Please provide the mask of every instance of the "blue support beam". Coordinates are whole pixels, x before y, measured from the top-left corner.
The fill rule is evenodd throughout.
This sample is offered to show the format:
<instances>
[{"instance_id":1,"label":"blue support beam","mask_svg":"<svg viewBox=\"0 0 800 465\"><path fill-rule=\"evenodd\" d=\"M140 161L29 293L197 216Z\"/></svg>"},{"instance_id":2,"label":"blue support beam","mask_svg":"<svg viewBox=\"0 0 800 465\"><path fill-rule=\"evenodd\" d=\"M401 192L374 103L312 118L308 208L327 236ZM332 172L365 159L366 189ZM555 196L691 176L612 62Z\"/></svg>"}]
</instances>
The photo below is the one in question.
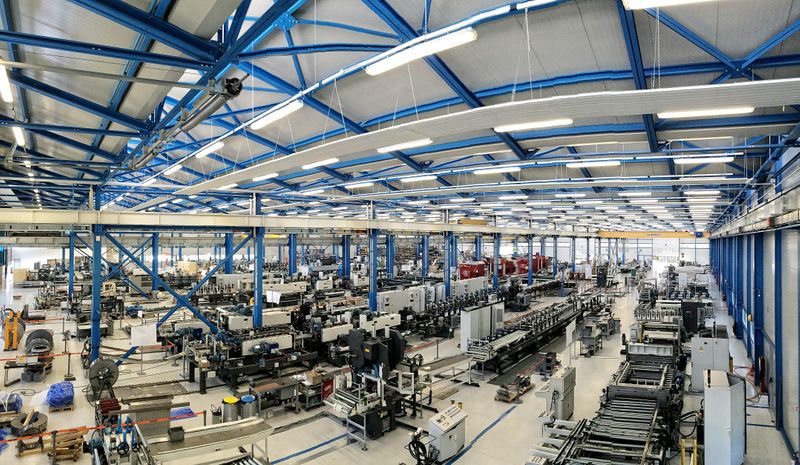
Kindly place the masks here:
<instances>
[{"instance_id":1,"label":"blue support beam","mask_svg":"<svg viewBox=\"0 0 800 465\"><path fill-rule=\"evenodd\" d=\"M576 238L572 236L571 241L571 269L573 273L575 273L577 269L577 265L576 264L577 259ZM623 261L624 263L624 259L623 257ZM624 258L624 253L623 256Z\"/></svg>"},{"instance_id":2,"label":"blue support beam","mask_svg":"<svg viewBox=\"0 0 800 465\"><path fill-rule=\"evenodd\" d=\"M341 262L340 275L342 278L349 279L351 271L351 235L343 235L341 245Z\"/></svg>"},{"instance_id":3,"label":"blue support beam","mask_svg":"<svg viewBox=\"0 0 800 465\"><path fill-rule=\"evenodd\" d=\"M248 52L241 53L238 58L238 61L249 61L255 59L277 56L293 56L305 54L312 54L328 52L383 52L392 48L392 45L376 44L342 43L324 43L322 44L314 44L292 45L285 47L274 47Z\"/></svg>"},{"instance_id":4,"label":"blue support beam","mask_svg":"<svg viewBox=\"0 0 800 465\"><path fill-rule=\"evenodd\" d=\"M139 9L120 0L69 0L73 3L130 29L150 36L162 43L193 58L203 60L213 60L217 58L219 50L219 45L205 40L190 33L164 20L154 17L147 12Z\"/></svg>"},{"instance_id":5,"label":"blue support beam","mask_svg":"<svg viewBox=\"0 0 800 465\"><path fill-rule=\"evenodd\" d=\"M159 272L159 233L152 233L152 247L151 245L152 264L151 269L156 276ZM152 283L152 291L155 292L158 290L157 280L154 279Z\"/></svg>"},{"instance_id":6,"label":"blue support beam","mask_svg":"<svg viewBox=\"0 0 800 465\"><path fill-rule=\"evenodd\" d=\"M297 272L297 236L294 232L288 235L288 248L287 252L288 256L288 272L290 276L294 276Z\"/></svg>"},{"instance_id":7,"label":"blue support beam","mask_svg":"<svg viewBox=\"0 0 800 465\"><path fill-rule=\"evenodd\" d=\"M387 234L386 237L385 247L386 249L386 270L387 278L391 279L394 277L395 261L395 236L392 234Z\"/></svg>"},{"instance_id":8,"label":"blue support beam","mask_svg":"<svg viewBox=\"0 0 800 465\"><path fill-rule=\"evenodd\" d=\"M744 319L746 323L745 334L745 340L748 356L751 360L755 360L753 353L753 343L752 332L753 320L752 322L754 293L753 286L753 249L754 235L746 235L745 268L745 274L746 278L745 287L745 311Z\"/></svg>"},{"instance_id":9,"label":"blue support beam","mask_svg":"<svg viewBox=\"0 0 800 465\"><path fill-rule=\"evenodd\" d=\"M452 237L452 246L453 252L451 255L451 265L453 269L457 269L458 265L458 236L454 234Z\"/></svg>"},{"instance_id":10,"label":"blue support beam","mask_svg":"<svg viewBox=\"0 0 800 465\"><path fill-rule=\"evenodd\" d=\"M737 324L737 330L735 334L738 338L742 338L744 334L744 330L746 326L744 298L745 291L744 286L744 277L745 273L744 266L744 252L745 254L744 242L745 236L736 236L735 241L736 246L734 283L735 287L735 313Z\"/></svg>"},{"instance_id":11,"label":"blue support beam","mask_svg":"<svg viewBox=\"0 0 800 465\"><path fill-rule=\"evenodd\" d=\"M493 236L493 268L492 283L494 288L497 289L499 286L500 255L501 241L501 234L496 232Z\"/></svg>"},{"instance_id":12,"label":"blue support beam","mask_svg":"<svg viewBox=\"0 0 800 465\"><path fill-rule=\"evenodd\" d=\"M781 230L774 231L774 262L775 266L774 305L774 348L775 366L774 368L776 392L775 426L779 429L783 430L783 407L784 403L783 392L783 338L782 333L783 315L782 300L783 287L782 264L783 260L782 255L782 247L783 235ZM793 284L787 280L787 283ZM791 276L788 278L796 278Z\"/></svg>"},{"instance_id":13,"label":"blue support beam","mask_svg":"<svg viewBox=\"0 0 800 465\"><path fill-rule=\"evenodd\" d=\"M378 251L379 229L371 229L368 231L369 239L369 282L368 301L370 312L377 312L378 310L377 298L378 288Z\"/></svg>"},{"instance_id":14,"label":"blue support beam","mask_svg":"<svg viewBox=\"0 0 800 465\"><path fill-rule=\"evenodd\" d=\"M68 277L68 296L71 303L73 300L74 287L75 269L75 231L71 227L69 234L69 254Z\"/></svg>"},{"instance_id":15,"label":"blue support beam","mask_svg":"<svg viewBox=\"0 0 800 465\"><path fill-rule=\"evenodd\" d=\"M100 335L101 309L102 270L102 251L103 225L99 224L92 225L92 293L91 304L90 355L89 359L91 363L100 356L100 348L101 344Z\"/></svg>"},{"instance_id":16,"label":"blue support beam","mask_svg":"<svg viewBox=\"0 0 800 465\"><path fill-rule=\"evenodd\" d=\"M421 274L422 278L428 277L429 269L429 243L430 235L423 235L421 238L421 246L420 244L421 252Z\"/></svg>"},{"instance_id":17,"label":"blue support beam","mask_svg":"<svg viewBox=\"0 0 800 465\"><path fill-rule=\"evenodd\" d=\"M200 289L223 267L225 262L226 263L233 260L234 255L248 243L253 236L249 235L233 249L232 253L226 256L222 261L218 261L194 287L183 297L183 301L187 301ZM170 318L173 313L183 306L182 301L178 301L169 311L160 318L156 326L159 327ZM199 246L198 248L198 257L199 255ZM133 253L128 256L134 255Z\"/></svg>"},{"instance_id":18,"label":"blue support beam","mask_svg":"<svg viewBox=\"0 0 800 465\"><path fill-rule=\"evenodd\" d=\"M445 298L450 298L452 295L452 280L454 248L454 235L452 231L447 231L444 236L444 245L445 253L443 262L444 268L444 276Z\"/></svg>"},{"instance_id":19,"label":"blue support beam","mask_svg":"<svg viewBox=\"0 0 800 465\"><path fill-rule=\"evenodd\" d=\"M265 229L262 227L255 227L255 241L254 245L255 249L254 278L254 296L253 319L253 327L258 328L262 327L263 307L263 295L264 297L263 282L264 254L264 241Z\"/></svg>"},{"instance_id":20,"label":"blue support beam","mask_svg":"<svg viewBox=\"0 0 800 465\"><path fill-rule=\"evenodd\" d=\"M233 233L225 233L224 239L225 255L229 257L232 253L233 247ZM229 274L233 273L233 260L227 260L225 263L225 273Z\"/></svg>"},{"instance_id":21,"label":"blue support beam","mask_svg":"<svg viewBox=\"0 0 800 465\"><path fill-rule=\"evenodd\" d=\"M474 260L478 261L482 260L483 250L483 236L479 234L475 236L474 243L474 247L475 251L474 254Z\"/></svg>"},{"instance_id":22,"label":"blue support beam","mask_svg":"<svg viewBox=\"0 0 800 465\"><path fill-rule=\"evenodd\" d=\"M0 42L11 44L24 45L48 49L68 51L82 54L107 57L126 60L132 60L180 68L203 70L213 65L213 61L200 60L115 47L99 44L82 42L52 37L42 36L7 30L0 32Z\"/></svg>"},{"instance_id":23,"label":"blue support beam","mask_svg":"<svg viewBox=\"0 0 800 465\"><path fill-rule=\"evenodd\" d=\"M527 279L528 285L533 285L533 270L534 266L533 261L533 236L528 234L527 239L527 254L528 260L527 275Z\"/></svg>"},{"instance_id":24,"label":"blue support beam","mask_svg":"<svg viewBox=\"0 0 800 465\"><path fill-rule=\"evenodd\" d=\"M553 239L553 247L554 251L553 258L553 276L557 278L559 270L558 257L558 236L554 236Z\"/></svg>"}]
</instances>

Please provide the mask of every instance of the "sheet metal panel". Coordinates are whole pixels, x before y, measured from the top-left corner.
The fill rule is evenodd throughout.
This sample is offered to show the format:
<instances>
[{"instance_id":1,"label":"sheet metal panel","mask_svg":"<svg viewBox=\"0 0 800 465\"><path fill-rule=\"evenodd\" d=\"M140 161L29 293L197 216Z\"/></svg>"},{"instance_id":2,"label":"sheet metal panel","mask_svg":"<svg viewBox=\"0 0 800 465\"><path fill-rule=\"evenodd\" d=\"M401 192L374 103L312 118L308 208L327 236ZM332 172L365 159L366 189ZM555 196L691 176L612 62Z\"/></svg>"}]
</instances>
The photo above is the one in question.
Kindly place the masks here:
<instances>
[{"instance_id":1,"label":"sheet metal panel","mask_svg":"<svg viewBox=\"0 0 800 465\"><path fill-rule=\"evenodd\" d=\"M783 401L783 415L784 427L795 451L800 441L800 415L797 411L800 407L798 376L798 322L798 294L800 287L800 280L798 270L800 248L798 244L800 233L794 230L784 230L782 235L782 311L783 377L782 383Z\"/></svg>"}]
</instances>

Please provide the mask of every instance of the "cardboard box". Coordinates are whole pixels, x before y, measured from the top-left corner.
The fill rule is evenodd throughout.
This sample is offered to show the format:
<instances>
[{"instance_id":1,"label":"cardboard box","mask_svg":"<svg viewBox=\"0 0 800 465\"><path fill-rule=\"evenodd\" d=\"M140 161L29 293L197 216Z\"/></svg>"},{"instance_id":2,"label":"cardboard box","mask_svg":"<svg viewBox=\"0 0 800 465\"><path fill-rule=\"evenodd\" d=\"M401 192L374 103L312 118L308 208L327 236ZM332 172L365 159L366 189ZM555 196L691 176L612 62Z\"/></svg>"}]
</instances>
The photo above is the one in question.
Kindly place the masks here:
<instances>
[{"instance_id":1,"label":"cardboard box","mask_svg":"<svg viewBox=\"0 0 800 465\"><path fill-rule=\"evenodd\" d=\"M473 225L484 226L488 225L488 224L487 220L479 219L459 218L458 220L458 224L467 225Z\"/></svg>"},{"instance_id":2,"label":"cardboard box","mask_svg":"<svg viewBox=\"0 0 800 465\"><path fill-rule=\"evenodd\" d=\"M13 283L16 284L20 284L23 282L28 280L28 270L23 268L17 268L13 270Z\"/></svg>"}]
</instances>

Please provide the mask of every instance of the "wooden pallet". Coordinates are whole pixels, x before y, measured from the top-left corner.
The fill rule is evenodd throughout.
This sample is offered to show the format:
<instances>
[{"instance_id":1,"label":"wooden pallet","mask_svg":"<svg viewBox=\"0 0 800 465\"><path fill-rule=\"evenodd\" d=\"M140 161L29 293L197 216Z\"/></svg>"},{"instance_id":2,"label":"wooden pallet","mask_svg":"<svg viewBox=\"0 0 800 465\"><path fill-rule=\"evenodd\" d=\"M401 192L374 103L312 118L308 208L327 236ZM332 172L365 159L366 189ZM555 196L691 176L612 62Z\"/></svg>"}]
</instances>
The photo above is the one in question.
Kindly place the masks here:
<instances>
[{"instance_id":1,"label":"wooden pallet","mask_svg":"<svg viewBox=\"0 0 800 465\"><path fill-rule=\"evenodd\" d=\"M83 445L83 432L68 432L66 433L58 433L56 437L56 443L55 448L56 456L56 460L72 459L75 462L82 453ZM51 457L53 452L52 435L45 435L36 440L17 441L17 456L21 457L38 454L46 453Z\"/></svg>"},{"instance_id":2,"label":"wooden pallet","mask_svg":"<svg viewBox=\"0 0 800 465\"><path fill-rule=\"evenodd\" d=\"M515 401L516 399L535 387L535 383L531 383L531 384L520 389L518 394L516 385L508 385L502 386L498 389L497 393L494 398L496 401L500 401L510 403Z\"/></svg>"},{"instance_id":3,"label":"wooden pallet","mask_svg":"<svg viewBox=\"0 0 800 465\"><path fill-rule=\"evenodd\" d=\"M62 407L55 407L57 408L51 407L49 409L49 413L63 412L66 411L73 411L75 407L73 402L72 404Z\"/></svg>"}]
</instances>

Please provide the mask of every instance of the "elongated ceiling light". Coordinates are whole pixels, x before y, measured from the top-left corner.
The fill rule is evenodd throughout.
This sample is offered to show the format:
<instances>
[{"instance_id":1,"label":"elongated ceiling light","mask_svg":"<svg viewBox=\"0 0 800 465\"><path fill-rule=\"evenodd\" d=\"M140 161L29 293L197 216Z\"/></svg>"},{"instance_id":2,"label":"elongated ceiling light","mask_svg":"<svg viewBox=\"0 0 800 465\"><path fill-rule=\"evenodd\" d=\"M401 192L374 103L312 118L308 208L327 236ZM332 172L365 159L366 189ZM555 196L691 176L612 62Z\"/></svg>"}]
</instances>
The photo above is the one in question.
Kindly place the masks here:
<instances>
[{"instance_id":1,"label":"elongated ceiling light","mask_svg":"<svg viewBox=\"0 0 800 465\"><path fill-rule=\"evenodd\" d=\"M302 100L294 100L276 109L272 109L261 116L250 124L250 128L254 130L259 130L277 121L286 117L304 107L304 104Z\"/></svg>"},{"instance_id":2,"label":"elongated ceiling light","mask_svg":"<svg viewBox=\"0 0 800 465\"><path fill-rule=\"evenodd\" d=\"M712 0L623 0L623 3L626 9L632 10L654 8L658 8L699 3L708 2Z\"/></svg>"},{"instance_id":3,"label":"elongated ceiling light","mask_svg":"<svg viewBox=\"0 0 800 465\"><path fill-rule=\"evenodd\" d=\"M428 56L474 41L477 37L477 32L474 28L468 27L426 41L389 55L379 61L368 65L365 69L366 73L371 76L375 76L415 60Z\"/></svg>"},{"instance_id":4,"label":"elongated ceiling light","mask_svg":"<svg viewBox=\"0 0 800 465\"><path fill-rule=\"evenodd\" d=\"M421 205L428 204L431 202L428 200L414 200L416 201L412 201L406 202L410 205Z\"/></svg>"},{"instance_id":5,"label":"elongated ceiling light","mask_svg":"<svg viewBox=\"0 0 800 465\"><path fill-rule=\"evenodd\" d=\"M368 182L358 182L344 185L344 188L350 190L358 189L362 188L371 187L375 184L371 181L366 181Z\"/></svg>"},{"instance_id":6,"label":"elongated ceiling light","mask_svg":"<svg viewBox=\"0 0 800 465\"><path fill-rule=\"evenodd\" d=\"M9 103L13 103L13 95L8 76L7 69L5 66L0 65L0 97L4 102Z\"/></svg>"},{"instance_id":7,"label":"elongated ceiling light","mask_svg":"<svg viewBox=\"0 0 800 465\"><path fill-rule=\"evenodd\" d=\"M325 192L325 189L314 189L316 190L311 190L302 192L299 194L308 196L321 194Z\"/></svg>"},{"instance_id":8,"label":"elongated ceiling light","mask_svg":"<svg viewBox=\"0 0 800 465\"><path fill-rule=\"evenodd\" d=\"M703 157L681 158L676 158L673 160L675 164L681 165L690 164L698 164L721 163L726 163L734 161L734 156L718 156L716 157Z\"/></svg>"},{"instance_id":9,"label":"elongated ceiling light","mask_svg":"<svg viewBox=\"0 0 800 465\"><path fill-rule=\"evenodd\" d=\"M500 195L499 200L504 201L521 200L525 200L529 198L527 197L529 196L520 194L521 195L511 195L501 196Z\"/></svg>"},{"instance_id":10,"label":"elongated ceiling light","mask_svg":"<svg viewBox=\"0 0 800 465\"><path fill-rule=\"evenodd\" d=\"M498 126L493 129L497 132L516 132L528 130L541 129L568 126L573 124L573 120L569 118L560 118L556 119L535 121L526 123L511 124Z\"/></svg>"},{"instance_id":11,"label":"elongated ceiling light","mask_svg":"<svg viewBox=\"0 0 800 465\"><path fill-rule=\"evenodd\" d=\"M147 186L152 184L156 182L156 178L154 177L142 182L143 187L144 186Z\"/></svg>"},{"instance_id":12,"label":"elongated ceiling light","mask_svg":"<svg viewBox=\"0 0 800 465\"><path fill-rule=\"evenodd\" d=\"M555 195L556 198L582 198L586 196L586 194L584 193L560 193Z\"/></svg>"},{"instance_id":13,"label":"elongated ceiling light","mask_svg":"<svg viewBox=\"0 0 800 465\"><path fill-rule=\"evenodd\" d=\"M402 143L392 145L378 148L377 151L379 153L387 153L426 146L433 143L432 139L428 138L423 138L425 139L420 139Z\"/></svg>"},{"instance_id":14,"label":"elongated ceiling light","mask_svg":"<svg viewBox=\"0 0 800 465\"><path fill-rule=\"evenodd\" d=\"M473 198L452 198L448 200L452 203L465 203L474 202L475 199Z\"/></svg>"},{"instance_id":15,"label":"elongated ceiling light","mask_svg":"<svg viewBox=\"0 0 800 465\"><path fill-rule=\"evenodd\" d=\"M712 195L717 196L721 194L721 191L717 190L685 190L687 191L683 191L684 195L699 195L703 196L708 195Z\"/></svg>"},{"instance_id":16,"label":"elongated ceiling light","mask_svg":"<svg viewBox=\"0 0 800 465\"><path fill-rule=\"evenodd\" d=\"M619 192L617 195L621 197L649 197L653 194L652 193L647 191L640 192L634 191L627 191L625 192Z\"/></svg>"},{"instance_id":17,"label":"elongated ceiling light","mask_svg":"<svg viewBox=\"0 0 800 465\"><path fill-rule=\"evenodd\" d=\"M400 178L401 183L411 183L415 182L428 181L437 179L437 175L422 175L418 176L412 176L408 177Z\"/></svg>"},{"instance_id":18,"label":"elongated ceiling light","mask_svg":"<svg viewBox=\"0 0 800 465\"><path fill-rule=\"evenodd\" d=\"M535 7L542 6L554 3L558 0L531 0L529 1L521 2L516 4L515 7L516 10L522 10Z\"/></svg>"},{"instance_id":19,"label":"elongated ceiling light","mask_svg":"<svg viewBox=\"0 0 800 465\"><path fill-rule=\"evenodd\" d=\"M329 158L324 160L313 162L308 164L302 165L302 170L308 170L327 165L333 164L338 162L340 160L337 158Z\"/></svg>"},{"instance_id":20,"label":"elongated ceiling light","mask_svg":"<svg viewBox=\"0 0 800 465\"><path fill-rule=\"evenodd\" d=\"M280 175L277 173L269 173L269 174L258 176L253 178L252 181L254 182L258 182L278 177Z\"/></svg>"},{"instance_id":21,"label":"elongated ceiling light","mask_svg":"<svg viewBox=\"0 0 800 465\"><path fill-rule=\"evenodd\" d=\"M196 158L202 158L220 149L224 146L224 141L220 140L207 145L196 152L195 155Z\"/></svg>"},{"instance_id":22,"label":"elongated ceiling light","mask_svg":"<svg viewBox=\"0 0 800 465\"><path fill-rule=\"evenodd\" d=\"M233 183L231 184L225 185L218 188L216 189L221 190L229 190L238 187L238 185L237 183Z\"/></svg>"},{"instance_id":23,"label":"elongated ceiling light","mask_svg":"<svg viewBox=\"0 0 800 465\"><path fill-rule=\"evenodd\" d=\"M755 109L753 106L745 106L741 107L735 107L711 109L676 111L669 111L656 114L661 119L686 119L707 117L720 116L740 115L752 113Z\"/></svg>"},{"instance_id":24,"label":"elongated ceiling light","mask_svg":"<svg viewBox=\"0 0 800 465\"><path fill-rule=\"evenodd\" d=\"M505 167L498 167L490 168L474 169L473 174L480 175L498 174L507 173L518 172L522 169L518 166L509 166Z\"/></svg>"},{"instance_id":25,"label":"elongated ceiling light","mask_svg":"<svg viewBox=\"0 0 800 465\"><path fill-rule=\"evenodd\" d=\"M609 167L620 166L621 162L618 160L607 160L603 161L587 161L570 163L566 163L565 167L575 169L581 168L604 167Z\"/></svg>"},{"instance_id":26,"label":"elongated ceiling light","mask_svg":"<svg viewBox=\"0 0 800 465\"><path fill-rule=\"evenodd\" d=\"M170 175L175 173L181 170L182 166L180 164L176 164L166 169L163 173L165 175Z\"/></svg>"},{"instance_id":27,"label":"elongated ceiling light","mask_svg":"<svg viewBox=\"0 0 800 465\"><path fill-rule=\"evenodd\" d=\"M13 126L15 127L12 127L12 132L15 138L15 141L18 146L24 147L26 144L26 142L22 128L17 126Z\"/></svg>"}]
</instances>

